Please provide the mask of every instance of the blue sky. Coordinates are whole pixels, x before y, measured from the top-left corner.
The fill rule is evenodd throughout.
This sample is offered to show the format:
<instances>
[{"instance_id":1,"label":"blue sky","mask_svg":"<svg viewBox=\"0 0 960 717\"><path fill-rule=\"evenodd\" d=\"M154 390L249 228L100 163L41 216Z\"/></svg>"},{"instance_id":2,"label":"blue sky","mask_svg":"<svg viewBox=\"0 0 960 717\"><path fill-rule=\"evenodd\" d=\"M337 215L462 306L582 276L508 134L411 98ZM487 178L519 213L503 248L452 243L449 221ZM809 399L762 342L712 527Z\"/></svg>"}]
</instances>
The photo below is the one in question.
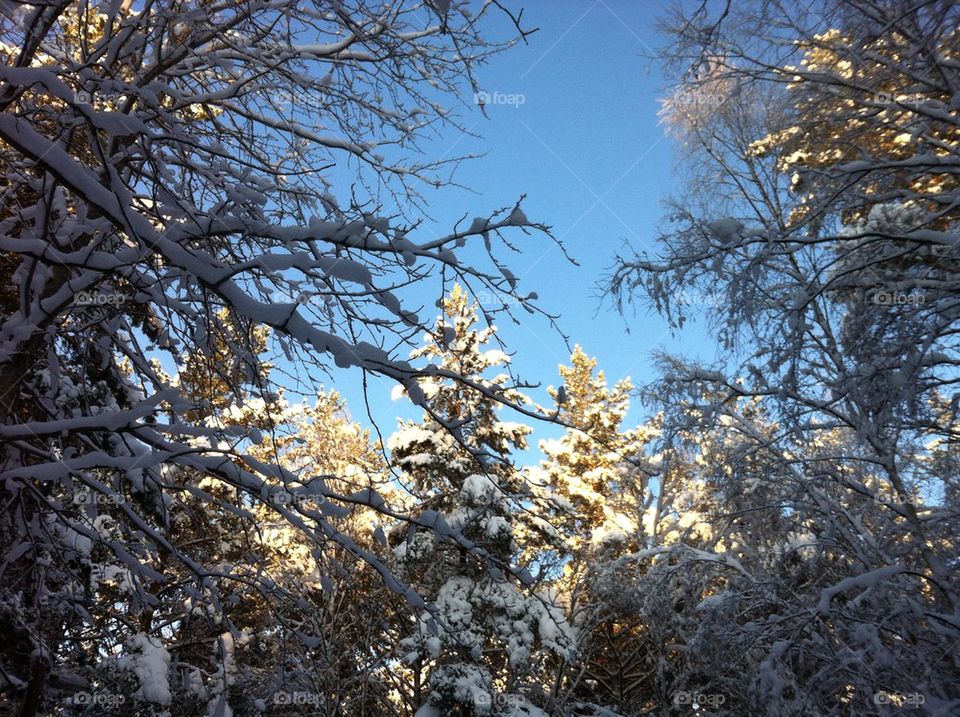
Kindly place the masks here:
<instances>
[{"instance_id":1,"label":"blue sky","mask_svg":"<svg viewBox=\"0 0 960 717\"><path fill-rule=\"evenodd\" d=\"M560 328L589 354L597 357L610 382L629 375L639 385L654 378L649 353L659 347L711 357L714 353L696 325L673 337L662 319L645 311L623 317L601 302L597 285L625 240L637 247L653 248L657 225L664 213L661 200L673 187L674 146L658 121L659 100L666 86L658 63L648 57L663 41L654 30L657 8L653 2L544 0L525 3L524 24L541 28L528 41L496 57L477 74L484 91L503 100L487 105L487 118L474 106L472 95L459 110L461 123L479 138L452 131L426 150L432 154L486 153L461 165L455 178L473 192L447 187L426 195L435 223L424 229L445 233L465 214L470 218L510 204L526 193L525 212L530 219L550 224L580 266L571 265L549 240L528 237L521 255L505 255L523 291L537 291L543 309L560 317ZM526 381L557 385L557 364L568 362L569 354L562 338L543 320L519 311L520 327L502 319L498 325L509 350L515 352L514 367ZM418 415L390 399L390 385L371 383L372 415L387 434L393 429L397 415ZM354 418L364 419L357 376L336 376L336 388L345 396ZM532 393L539 402L548 402L544 389ZM644 410L635 406L630 419L641 419ZM541 428L538 436L555 433Z\"/></svg>"}]
</instances>

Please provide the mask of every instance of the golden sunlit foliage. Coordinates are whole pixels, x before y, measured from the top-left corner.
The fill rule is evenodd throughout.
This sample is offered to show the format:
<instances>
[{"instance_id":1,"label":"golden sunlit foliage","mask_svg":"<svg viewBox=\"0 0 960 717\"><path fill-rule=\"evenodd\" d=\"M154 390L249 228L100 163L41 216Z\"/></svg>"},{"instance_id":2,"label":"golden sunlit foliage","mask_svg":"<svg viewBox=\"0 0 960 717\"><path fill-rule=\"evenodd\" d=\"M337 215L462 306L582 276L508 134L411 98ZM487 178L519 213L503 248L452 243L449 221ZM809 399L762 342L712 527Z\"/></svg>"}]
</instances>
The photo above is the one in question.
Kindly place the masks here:
<instances>
[{"instance_id":1,"label":"golden sunlit foliage","mask_svg":"<svg viewBox=\"0 0 960 717\"><path fill-rule=\"evenodd\" d=\"M951 111L952 93L948 87L914 74L901 62L914 40L896 31L862 41L834 29L800 42L803 54L800 67L783 67L783 76L792 79L788 86L788 99L792 100L794 124L775 131L752 144L752 152L758 156L776 155L778 169L792 176L792 189L800 198L792 219L797 222L809 215L814 203L822 204L825 187L816 179L830 169L847 164L850 178L858 177L857 163L889 168L872 174L859 189L859 203L845 208L842 221L852 223L864 217L875 203L894 200L914 202L936 212L944 194L959 188L956 174L937 170L937 163L956 155L960 140L960 127ZM956 62L960 57L960 30L956 30L935 51L940 62ZM946 206L938 224L944 226L960 217L960 210Z\"/></svg>"}]
</instances>

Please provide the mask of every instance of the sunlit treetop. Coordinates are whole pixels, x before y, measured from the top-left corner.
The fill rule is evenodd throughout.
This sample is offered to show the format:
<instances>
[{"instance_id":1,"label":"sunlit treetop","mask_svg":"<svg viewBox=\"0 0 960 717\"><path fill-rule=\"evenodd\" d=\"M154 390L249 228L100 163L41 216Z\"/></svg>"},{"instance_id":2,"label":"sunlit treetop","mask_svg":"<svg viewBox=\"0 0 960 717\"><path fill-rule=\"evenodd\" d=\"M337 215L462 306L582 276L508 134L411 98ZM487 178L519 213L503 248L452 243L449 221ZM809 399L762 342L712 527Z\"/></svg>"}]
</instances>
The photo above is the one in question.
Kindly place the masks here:
<instances>
[{"instance_id":1,"label":"sunlit treetop","mask_svg":"<svg viewBox=\"0 0 960 717\"><path fill-rule=\"evenodd\" d=\"M840 179L858 181L859 203L843 207L841 218L847 225L864 217L875 204L887 201L915 202L930 211L944 211L939 223L946 224L958 217L950 196L960 185L956 173L938 169L938 163L955 155L960 144L960 127L951 108L952 94L949 84L936 77L933 68L918 74L916 64L903 61L908 52L917 52L910 39L896 32L859 40L834 28L800 43L804 53L799 67L785 65L780 72L788 83L793 108L787 125L754 142L751 149L757 157L775 156L778 170L791 176L791 189L799 200L790 218L797 223L824 205L827 181ZM938 62L955 62L960 55L960 31L955 31L937 47Z\"/></svg>"}]
</instances>

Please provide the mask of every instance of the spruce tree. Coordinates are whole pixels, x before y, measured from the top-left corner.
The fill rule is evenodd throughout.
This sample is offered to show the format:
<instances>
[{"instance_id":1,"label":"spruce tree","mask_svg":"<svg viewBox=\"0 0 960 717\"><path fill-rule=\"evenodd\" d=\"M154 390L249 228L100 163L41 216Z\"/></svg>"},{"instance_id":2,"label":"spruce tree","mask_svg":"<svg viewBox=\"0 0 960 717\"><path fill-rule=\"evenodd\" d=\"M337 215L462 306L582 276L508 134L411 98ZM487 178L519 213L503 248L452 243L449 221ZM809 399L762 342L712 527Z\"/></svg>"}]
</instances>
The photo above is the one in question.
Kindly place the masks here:
<instances>
[{"instance_id":1,"label":"spruce tree","mask_svg":"<svg viewBox=\"0 0 960 717\"><path fill-rule=\"evenodd\" d=\"M476 328L477 308L458 286L443 303L444 311L429 342L413 358L428 358L438 367L437 377L422 384L429 406L421 422L406 422L390 439L389 446L405 482L420 499L419 521L435 530L410 530L395 551L397 569L428 599L428 609L419 617L409 637L402 642L406 662L412 666L415 684L422 687L418 717L438 715L544 715L530 686L533 669L549 650L565 654L570 640L559 610L527 589L529 573L512 566L520 550L514 529L517 514L523 512L528 490L510 460L511 451L524 448L530 427L500 419L495 396L514 401L524 400L504 369L510 358L501 350L485 347L494 336L496 327ZM475 388L440 378L446 369L468 376Z\"/></svg>"}]
</instances>

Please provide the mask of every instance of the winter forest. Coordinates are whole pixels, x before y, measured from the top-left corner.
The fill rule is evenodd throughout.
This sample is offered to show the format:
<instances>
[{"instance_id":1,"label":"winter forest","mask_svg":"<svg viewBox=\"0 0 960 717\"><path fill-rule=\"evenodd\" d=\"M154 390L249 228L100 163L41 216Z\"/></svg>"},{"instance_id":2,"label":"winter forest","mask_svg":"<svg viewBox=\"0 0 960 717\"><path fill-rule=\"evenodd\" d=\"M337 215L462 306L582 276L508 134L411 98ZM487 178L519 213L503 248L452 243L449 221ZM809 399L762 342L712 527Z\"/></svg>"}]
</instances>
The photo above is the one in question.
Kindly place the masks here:
<instances>
[{"instance_id":1,"label":"winter forest","mask_svg":"<svg viewBox=\"0 0 960 717\"><path fill-rule=\"evenodd\" d=\"M960 5L946 0L339 0L0 0L0 717L527 717L960 715ZM562 196L562 182L597 171L640 188L632 196L657 208L654 221L603 225L564 214L567 202L629 213L598 188ZM569 104L549 121L584 130L553 144L536 89L576 78L583 90L618 94L617 102ZM497 132L506 117L543 162L508 161L515 149ZM630 99L648 71L656 74L658 97ZM593 161L575 165L578 145L605 148ZM636 127L620 118L620 103L636 109ZM621 36L589 30L602 19Z\"/></svg>"}]
</instances>

